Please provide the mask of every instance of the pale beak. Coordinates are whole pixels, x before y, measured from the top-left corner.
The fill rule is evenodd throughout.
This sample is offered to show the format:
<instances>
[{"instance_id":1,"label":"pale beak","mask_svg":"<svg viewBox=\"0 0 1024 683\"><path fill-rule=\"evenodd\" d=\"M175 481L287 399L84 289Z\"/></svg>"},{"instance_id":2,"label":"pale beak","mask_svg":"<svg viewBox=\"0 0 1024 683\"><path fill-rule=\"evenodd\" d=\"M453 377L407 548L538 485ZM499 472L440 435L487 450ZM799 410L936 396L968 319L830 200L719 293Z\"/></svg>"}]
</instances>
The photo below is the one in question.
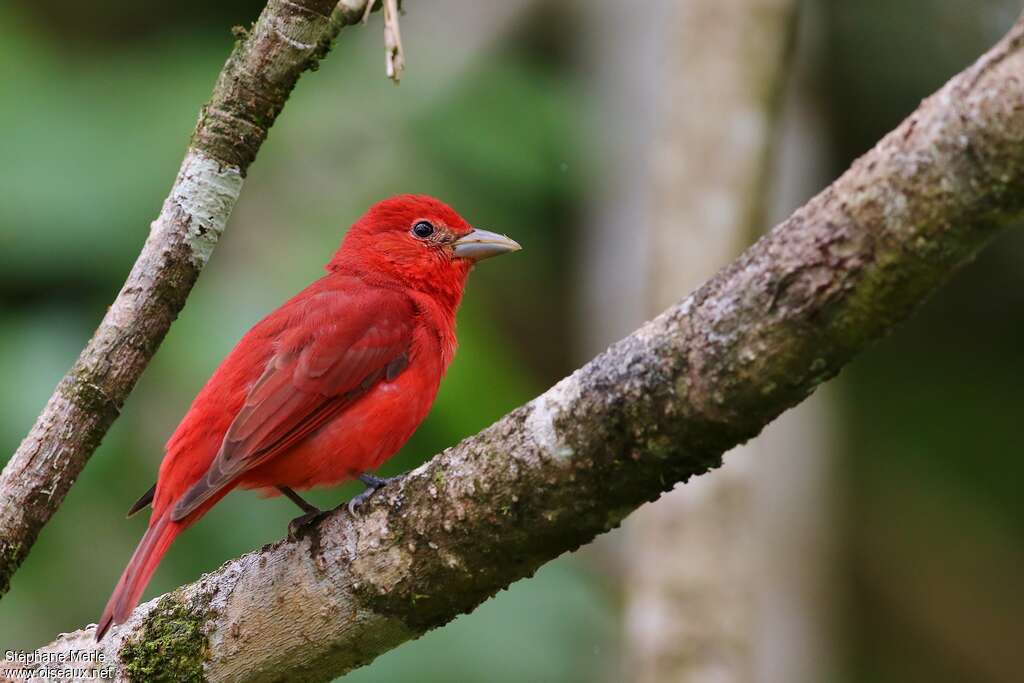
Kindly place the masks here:
<instances>
[{"instance_id":1,"label":"pale beak","mask_svg":"<svg viewBox=\"0 0 1024 683\"><path fill-rule=\"evenodd\" d=\"M500 255L521 250L521 246L515 241L503 235L482 229L473 229L471 232L459 238L453 244L454 255L459 258L466 258L474 262Z\"/></svg>"}]
</instances>

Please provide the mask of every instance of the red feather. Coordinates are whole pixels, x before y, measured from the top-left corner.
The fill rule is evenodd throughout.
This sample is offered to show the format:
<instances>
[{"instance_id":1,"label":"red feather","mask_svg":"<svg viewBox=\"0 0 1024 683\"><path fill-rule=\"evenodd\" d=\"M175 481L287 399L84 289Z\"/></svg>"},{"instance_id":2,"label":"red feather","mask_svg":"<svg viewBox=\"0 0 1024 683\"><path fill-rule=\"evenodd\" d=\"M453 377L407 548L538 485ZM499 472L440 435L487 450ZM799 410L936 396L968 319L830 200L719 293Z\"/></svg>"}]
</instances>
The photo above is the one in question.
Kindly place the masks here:
<instances>
[{"instance_id":1,"label":"red feather","mask_svg":"<svg viewBox=\"0 0 1024 683\"><path fill-rule=\"evenodd\" d=\"M275 490L279 485L299 489L335 484L374 469L399 449L425 417L456 347L454 318L472 261L455 257L450 244L473 229L445 204L427 197L405 195L379 203L352 227L321 278L254 326L215 371L168 442L155 491L149 527L110 598L96 631L99 640L110 626L127 618L173 539L235 487ZM409 229L422 220L437 228L431 239L418 239Z\"/></svg>"}]
</instances>

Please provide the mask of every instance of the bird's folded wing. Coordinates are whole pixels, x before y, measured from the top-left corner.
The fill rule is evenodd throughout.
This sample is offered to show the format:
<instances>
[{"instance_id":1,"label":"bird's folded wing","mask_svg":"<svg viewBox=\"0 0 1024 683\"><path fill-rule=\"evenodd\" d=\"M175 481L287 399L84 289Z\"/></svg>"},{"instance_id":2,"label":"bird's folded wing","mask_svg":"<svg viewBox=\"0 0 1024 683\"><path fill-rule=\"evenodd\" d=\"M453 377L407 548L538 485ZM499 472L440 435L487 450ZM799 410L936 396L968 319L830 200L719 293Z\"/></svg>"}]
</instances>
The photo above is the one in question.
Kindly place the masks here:
<instances>
[{"instance_id":1,"label":"bird's folded wing","mask_svg":"<svg viewBox=\"0 0 1024 683\"><path fill-rule=\"evenodd\" d=\"M183 519L210 497L241 475L289 448L311 434L386 376L390 379L405 367L411 342L414 310L406 298L388 292L354 295L329 292L304 302L309 315L298 315L300 322L281 335L276 344L277 351L248 393L244 404L227 431L219 451L203 477L189 488L176 503L171 513L172 522Z\"/></svg>"}]
</instances>

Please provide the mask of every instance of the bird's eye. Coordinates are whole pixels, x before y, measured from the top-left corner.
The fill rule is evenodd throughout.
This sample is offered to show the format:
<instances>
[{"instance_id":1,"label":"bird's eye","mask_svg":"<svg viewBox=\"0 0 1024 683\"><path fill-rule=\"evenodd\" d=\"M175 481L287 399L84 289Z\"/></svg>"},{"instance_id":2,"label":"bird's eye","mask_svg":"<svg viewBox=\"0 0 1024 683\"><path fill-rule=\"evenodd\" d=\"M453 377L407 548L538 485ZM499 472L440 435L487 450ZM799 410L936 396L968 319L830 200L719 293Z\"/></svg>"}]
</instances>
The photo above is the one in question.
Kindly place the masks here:
<instances>
[{"instance_id":1,"label":"bird's eye","mask_svg":"<svg viewBox=\"0 0 1024 683\"><path fill-rule=\"evenodd\" d=\"M418 221L412 228L412 233L416 238L425 239L431 236L435 232L435 228L430 222L424 221Z\"/></svg>"}]
</instances>

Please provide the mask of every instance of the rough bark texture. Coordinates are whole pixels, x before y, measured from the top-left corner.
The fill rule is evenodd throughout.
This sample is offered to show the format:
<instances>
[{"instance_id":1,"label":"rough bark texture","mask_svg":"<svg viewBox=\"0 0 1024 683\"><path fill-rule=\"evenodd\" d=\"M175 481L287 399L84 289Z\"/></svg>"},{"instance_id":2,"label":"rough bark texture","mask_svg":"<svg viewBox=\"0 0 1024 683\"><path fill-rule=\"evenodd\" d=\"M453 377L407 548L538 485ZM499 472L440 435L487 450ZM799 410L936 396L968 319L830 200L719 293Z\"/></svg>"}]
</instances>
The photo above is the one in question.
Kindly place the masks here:
<instances>
[{"instance_id":1,"label":"rough bark texture","mask_svg":"<svg viewBox=\"0 0 1024 683\"><path fill-rule=\"evenodd\" d=\"M203 107L190 146L173 187L126 282L78 360L58 386L32 428L0 475L0 597L9 589L10 580L107 431L180 310L223 231L241 189L243 177L302 71L316 67L342 26L360 20L366 0L346 0L336 7L333 0L270 0L250 32L240 38L222 70L209 102Z\"/></svg>"},{"instance_id":2,"label":"rough bark texture","mask_svg":"<svg viewBox=\"0 0 1024 683\"><path fill-rule=\"evenodd\" d=\"M355 521L344 511L334 512L297 542L283 541L234 560L196 582L142 606L98 646L92 644L92 627L61 637L42 651L99 650L120 679L150 680L155 672L172 672L172 679L226 681L327 680L467 611L517 579L529 576L542 564L618 524L631 511L680 482L720 464L722 452L756 435L767 423L829 379L866 344L892 328L1003 227L1022 217L1024 206L1024 20L980 62L950 82L839 179L695 293L498 423L448 450L376 495Z\"/></svg>"}]
</instances>

